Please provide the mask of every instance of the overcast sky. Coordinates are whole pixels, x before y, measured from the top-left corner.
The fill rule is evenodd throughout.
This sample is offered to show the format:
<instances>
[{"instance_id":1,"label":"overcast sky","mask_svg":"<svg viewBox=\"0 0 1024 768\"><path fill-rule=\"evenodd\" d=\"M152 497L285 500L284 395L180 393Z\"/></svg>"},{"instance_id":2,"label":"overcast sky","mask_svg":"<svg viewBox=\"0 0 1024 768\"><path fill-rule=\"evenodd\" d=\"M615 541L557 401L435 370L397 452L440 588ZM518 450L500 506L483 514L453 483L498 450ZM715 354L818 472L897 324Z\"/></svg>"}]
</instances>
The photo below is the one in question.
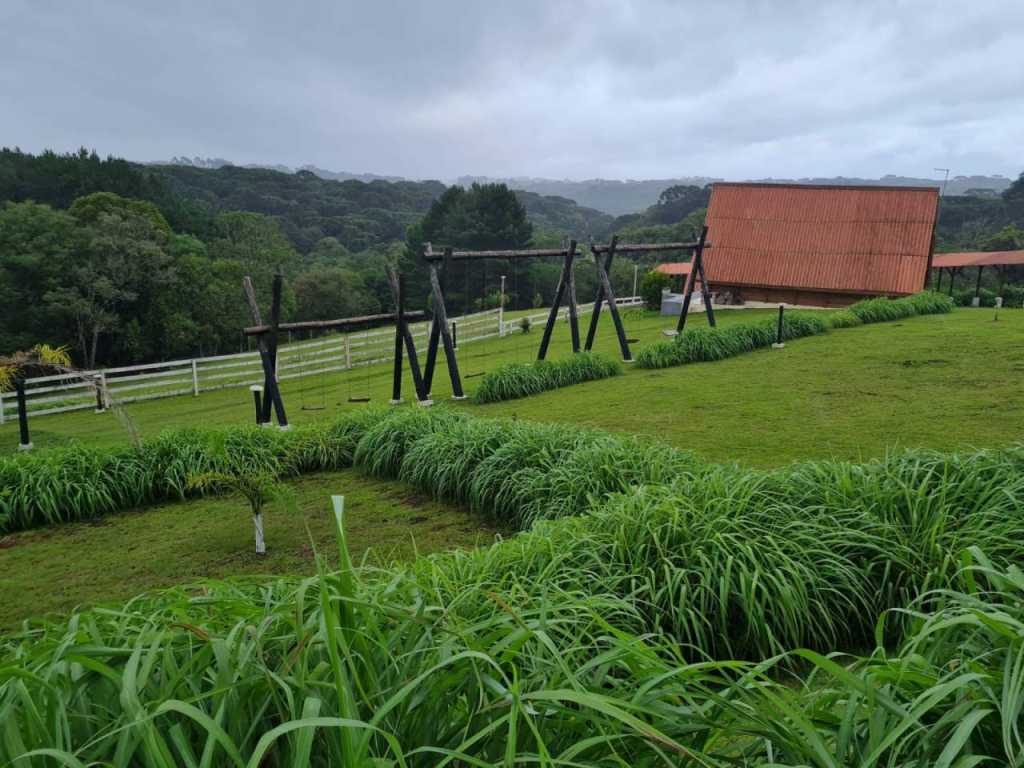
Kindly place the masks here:
<instances>
[{"instance_id":1,"label":"overcast sky","mask_svg":"<svg viewBox=\"0 0 1024 768\"><path fill-rule=\"evenodd\" d=\"M134 160L166 159L176 155L222 157L237 163L313 164L331 169L449 180L461 174L571 178L663 178L695 174L731 178L898 174L936 177L935 167L950 167L953 174L1018 174L1024 167L1024 0L801 2L557 2L553 0L389 2L385 0L198 2L0 0L0 145L68 151L81 145Z\"/></svg>"}]
</instances>

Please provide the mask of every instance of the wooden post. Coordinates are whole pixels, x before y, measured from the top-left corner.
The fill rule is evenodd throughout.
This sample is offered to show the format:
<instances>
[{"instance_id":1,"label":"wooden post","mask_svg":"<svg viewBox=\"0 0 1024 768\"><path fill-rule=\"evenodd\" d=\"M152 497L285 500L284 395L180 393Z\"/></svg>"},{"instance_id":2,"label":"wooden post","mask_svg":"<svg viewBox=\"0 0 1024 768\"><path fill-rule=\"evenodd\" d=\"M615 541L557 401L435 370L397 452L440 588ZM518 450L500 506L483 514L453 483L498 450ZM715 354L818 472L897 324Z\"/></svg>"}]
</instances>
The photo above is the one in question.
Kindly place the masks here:
<instances>
[{"instance_id":1,"label":"wooden post","mask_svg":"<svg viewBox=\"0 0 1024 768\"><path fill-rule=\"evenodd\" d=\"M436 357L439 337L443 344L448 369L453 391L453 399L460 400L465 398L460 379L453 340L450 334L442 290L435 262L430 261L430 278L433 306L433 320L426 366L424 374L424 386L429 397ZM445 262L449 263L452 249L448 247L445 251Z\"/></svg>"},{"instance_id":2,"label":"wooden post","mask_svg":"<svg viewBox=\"0 0 1024 768\"><path fill-rule=\"evenodd\" d=\"M96 401L95 413L102 413L106 410L105 395L105 382L103 374L96 374L93 378L93 386L95 387Z\"/></svg>"},{"instance_id":3,"label":"wooden post","mask_svg":"<svg viewBox=\"0 0 1024 768\"><path fill-rule=\"evenodd\" d=\"M31 450L33 447L30 437L28 421L27 402L25 388L25 380L20 377L14 380L17 401L20 439L19 446L19 450L26 451Z\"/></svg>"},{"instance_id":4,"label":"wooden post","mask_svg":"<svg viewBox=\"0 0 1024 768\"><path fill-rule=\"evenodd\" d=\"M261 423L269 423L271 407L277 412L279 423L287 424L283 404L276 380L274 358L271 356L266 334L262 334L257 337L257 344L264 373L264 393L262 399ZM263 325L251 278L247 275L243 280L243 288L253 321L255 325Z\"/></svg>"},{"instance_id":5,"label":"wooden post","mask_svg":"<svg viewBox=\"0 0 1024 768\"><path fill-rule=\"evenodd\" d=\"M602 307L604 294L604 288L603 281L600 280L600 268L602 256L594 251L594 245L591 243L591 250L594 255L595 262L599 274L599 278L595 293L594 305L584 346L585 351L590 351L592 347L596 334L599 318ZM611 262L611 258L618 236L615 235L604 258L605 269L607 270Z\"/></svg>"},{"instance_id":6,"label":"wooden post","mask_svg":"<svg viewBox=\"0 0 1024 768\"><path fill-rule=\"evenodd\" d=\"M977 268L977 275L975 293L972 305L976 307L980 306L980 290L983 271L984 267L979 265Z\"/></svg>"},{"instance_id":7,"label":"wooden post","mask_svg":"<svg viewBox=\"0 0 1024 768\"><path fill-rule=\"evenodd\" d=\"M566 258L567 259L568 279L568 295L569 305L568 310L573 354L580 352L580 339L577 308L577 303L574 268L574 261L576 245L576 241L574 239L570 244L569 253Z\"/></svg>"},{"instance_id":8,"label":"wooden post","mask_svg":"<svg viewBox=\"0 0 1024 768\"><path fill-rule=\"evenodd\" d=\"M537 360L545 359L564 293L567 289L574 251L576 243L572 240L570 249L566 254L556 291L543 334ZM567 271L566 265L570 265Z\"/></svg>"},{"instance_id":9,"label":"wooden post","mask_svg":"<svg viewBox=\"0 0 1024 768\"><path fill-rule=\"evenodd\" d=\"M586 349L590 350L594 339L602 298L607 300L609 311L612 317L620 347L620 351L624 362L632 362L631 354L619 312L608 272L613 259L618 239L617 234L612 239L603 263L599 255L595 254L595 260L598 273L599 283L594 310L586 343Z\"/></svg>"},{"instance_id":10,"label":"wooden post","mask_svg":"<svg viewBox=\"0 0 1024 768\"><path fill-rule=\"evenodd\" d=\"M395 317L396 321L395 378L393 385L392 405L396 400L400 403L401 349L400 345L404 342L417 398L422 404L428 402L418 362L414 339L409 329L405 316L404 302L405 292L405 280L404 275L396 273L389 267L386 272L395 303L396 309Z\"/></svg>"},{"instance_id":11,"label":"wooden post","mask_svg":"<svg viewBox=\"0 0 1024 768\"><path fill-rule=\"evenodd\" d=\"M704 226L694 252L694 256L691 265L691 269L686 282L685 292L679 320L677 324L677 334L684 330L694 289L695 280L699 277L701 281L701 289L710 327L715 327L715 319L710 303L710 297L707 287L707 283L703 269L702 257L708 228Z\"/></svg>"},{"instance_id":12,"label":"wooden post","mask_svg":"<svg viewBox=\"0 0 1024 768\"><path fill-rule=\"evenodd\" d=\"M259 385L253 385L249 387L253 395L255 408L255 417L257 426L262 425L262 409L261 394L264 388Z\"/></svg>"},{"instance_id":13,"label":"wooden post","mask_svg":"<svg viewBox=\"0 0 1024 768\"><path fill-rule=\"evenodd\" d=\"M399 295L396 300L396 321L394 345L393 372L393 379L392 396L390 402L391 405L399 405L402 401L401 393L402 377L402 358L403 338L401 326L402 316L400 288L399 289Z\"/></svg>"},{"instance_id":14,"label":"wooden post","mask_svg":"<svg viewBox=\"0 0 1024 768\"><path fill-rule=\"evenodd\" d=\"M953 267L950 271L950 282L948 290L948 294L951 298L953 295L954 285L956 276L958 269Z\"/></svg>"},{"instance_id":15,"label":"wooden post","mask_svg":"<svg viewBox=\"0 0 1024 768\"><path fill-rule=\"evenodd\" d=\"M941 292L942 280L943 271L941 267L936 269L937 275L937 284L934 288L936 291Z\"/></svg>"},{"instance_id":16,"label":"wooden post","mask_svg":"<svg viewBox=\"0 0 1024 768\"><path fill-rule=\"evenodd\" d=\"M198 368L196 359L192 359L191 364L193 387L193 396L198 397L200 390L199 383Z\"/></svg>"}]
</instances>

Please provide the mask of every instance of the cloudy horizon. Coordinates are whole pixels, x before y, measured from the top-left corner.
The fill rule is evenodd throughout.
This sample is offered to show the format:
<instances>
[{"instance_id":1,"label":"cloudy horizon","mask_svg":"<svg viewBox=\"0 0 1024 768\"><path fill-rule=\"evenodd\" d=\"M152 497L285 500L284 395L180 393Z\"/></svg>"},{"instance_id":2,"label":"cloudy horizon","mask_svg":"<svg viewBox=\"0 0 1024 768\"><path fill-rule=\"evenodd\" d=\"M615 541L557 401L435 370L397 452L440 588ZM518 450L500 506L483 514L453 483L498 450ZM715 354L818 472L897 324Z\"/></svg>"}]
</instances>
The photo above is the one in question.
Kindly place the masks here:
<instances>
[{"instance_id":1,"label":"cloudy horizon","mask_svg":"<svg viewBox=\"0 0 1024 768\"><path fill-rule=\"evenodd\" d=\"M920 177L987 175L1017 176L1024 167L1024 3L1002 0L973 4L902 2L638 2L398 3L355 4L310 1L292 9L269 3L192 4L115 1L64 7L25 0L9 0L0 7L0 144L29 151L89 149L138 161L167 160L174 156L224 158L236 164L314 165L328 170L450 180L461 176L644 179L702 176L732 179L902 175Z\"/></svg>"}]
</instances>

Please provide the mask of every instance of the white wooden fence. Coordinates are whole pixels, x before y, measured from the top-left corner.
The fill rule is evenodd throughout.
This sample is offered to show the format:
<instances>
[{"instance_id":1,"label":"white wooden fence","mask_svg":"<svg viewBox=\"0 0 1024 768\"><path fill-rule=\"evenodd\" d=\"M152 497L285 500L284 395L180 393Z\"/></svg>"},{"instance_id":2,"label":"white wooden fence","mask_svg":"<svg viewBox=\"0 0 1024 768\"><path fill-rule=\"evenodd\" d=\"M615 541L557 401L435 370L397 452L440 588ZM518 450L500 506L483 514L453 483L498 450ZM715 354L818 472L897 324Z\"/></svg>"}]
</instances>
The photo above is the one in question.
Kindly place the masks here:
<instances>
[{"instance_id":1,"label":"white wooden fence","mask_svg":"<svg viewBox=\"0 0 1024 768\"><path fill-rule=\"evenodd\" d=\"M182 395L193 395L233 387L246 387L264 382L259 352L242 353L66 373L26 380L26 403L31 417L90 409L103 412L114 402L121 404ZM281 343L279 348L276 373L279 381L345 370L392 361L395 331L392 326L371 331L331 335L312 340ZM499 308L449 319L456 325L458 347L516 332L526 316L533 327L546 321L549 310L507 317ZM14 392L0 392L0 425L17 418L17 406ZM419 353L425 352L429 335L429 321L409 325ZM639 296L618 301L620 306L630 307L643 303ZM578 305L580 316L592 312L593 304ZM569 310L562 308L559 319L567 319Z\"/></svg>"}]
</instances>

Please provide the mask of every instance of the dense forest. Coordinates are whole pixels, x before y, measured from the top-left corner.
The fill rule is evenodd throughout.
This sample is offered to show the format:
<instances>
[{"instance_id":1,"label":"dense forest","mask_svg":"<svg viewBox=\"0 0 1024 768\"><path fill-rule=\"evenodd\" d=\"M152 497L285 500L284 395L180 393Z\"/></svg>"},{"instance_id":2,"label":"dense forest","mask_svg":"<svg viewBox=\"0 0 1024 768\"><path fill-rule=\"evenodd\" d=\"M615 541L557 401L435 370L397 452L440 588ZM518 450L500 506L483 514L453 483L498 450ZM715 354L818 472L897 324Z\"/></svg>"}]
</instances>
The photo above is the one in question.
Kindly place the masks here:
<instances>
[{"instance_id":1,"label":"dense forest","mask_svg":"<svg viewBox=\"0 0 1024 768\"><path fill-rule=\"evenodd\" d=\"M572 237L585 244L618 233L623 240L663 242L694 239L700 231L711 187L677 184L661 191L656 203L642 213L613 217L566 199L510 189L501 183L446 187L439 182L328 180L308 171L289 173L259 168L141 165L88 152L34 155L4 148L0 153L0 353L44 343L71 345L76 364L88 367L238 351L244 343L239 330L249 321L241 300L241 277L251 274L264 301L275 269L286 273L284 319L343 317L391 308L384 265L398 265L407 276L410 304L424 308L430 290L420 254L424 241L470 249L557 245ZM937 238L937 250L996 250L1024 248L1024 174L999 197L948 197L943 200ZM560 266L552 260L455 264L445 279L450 312L459 313L497 306L502 274L506 279L506 297L513 307L546 307L554 292ZM633 262L620 257L613 267L612 279L621 294L632 293L636 273ZM593 268L583 259L577 264L578 298L587 302L595 289Z\"/></svg>"},{"instance_id":2,"label":"dense forest","mask_svg":"<svg viewBox=\"0 0 1024 768\"><path fill-rule=\"evenodd\" d=\"M144 166L82 150L66 156L50 152L36 155L0 149L0 350L24 349L40 342L71 345L76 363L86 367L238 351L247 317L241 301L241 278L249 273L265 300L274 269L281 268L287 276L284 317L298 320L365 314L391 306L384 265L397 264L408 274L410 304L423 307L429 290L418 249L424 239L466 248L482 242L497 246L558 243L570 236L584 241L605 237L615 222L612 216L578 206L569 200L507 190L502 184L447 188L438 182L332 181L303 170L295 174L229 166L210 170L178 165ZM558 267L540 263L509 270L498 265L467 282L464 275L451 275L453 312L496 305L501 271L507 271L511 302L522 306L544 305L554 292ZM590 290L590 275L581 273L581 291ZM496 222L503 219L511 223L503 230Z\"/></svg>"}]
</instances>

